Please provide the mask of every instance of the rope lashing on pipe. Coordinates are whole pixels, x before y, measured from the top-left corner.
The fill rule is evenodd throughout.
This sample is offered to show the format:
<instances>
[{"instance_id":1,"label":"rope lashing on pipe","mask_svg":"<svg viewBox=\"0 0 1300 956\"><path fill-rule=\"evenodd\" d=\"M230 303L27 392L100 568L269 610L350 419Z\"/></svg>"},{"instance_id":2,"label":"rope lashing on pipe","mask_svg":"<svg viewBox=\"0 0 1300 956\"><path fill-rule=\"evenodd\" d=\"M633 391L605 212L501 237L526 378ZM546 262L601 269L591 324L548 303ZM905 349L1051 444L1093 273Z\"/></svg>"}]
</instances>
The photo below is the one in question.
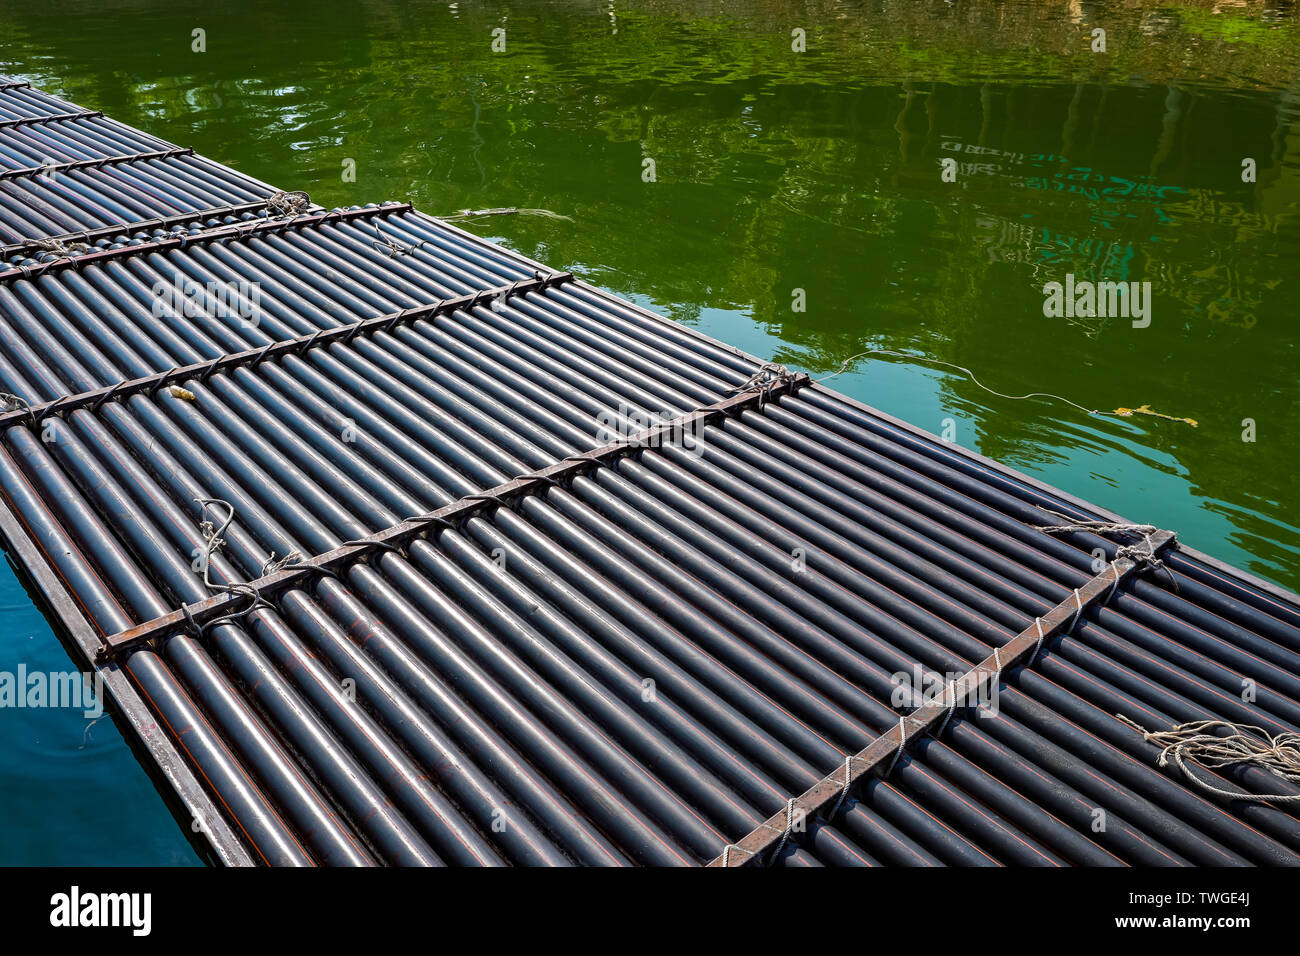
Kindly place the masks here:
<instances>
[{"instance_id":1,"label":"rope lashing on pipe","mask_svg":"<svg viewBox=\"0 0 1300 956\"><path fill-rule=\"evenodd\" d=\"M32 244L39 251L53 254L59 258L71 258L78 254L90 251L91 247L83 242L66 242L58 238L33 239Z\"/></svg>"},{"instance_id":2,"label":"rope lashing on pipe","mask_svg":"<svg viewBox=\"0 0 1300 956\"><path fill-rule=\"evenodd\" d=\"M894 753L893 758L883 775L886 779L890 775L902 754L905 748L907 741L906 721L907 716L900 718L899 725L900 741Z\"/></svg>"},{"instance_id":3,"label":"rope lashing on pipe","mask_svg":"<svg viewBox=\"0 0 1300 956\"><path fill-rule=\"evenodd\" d=\"M796 799L791 797L787 802L786 809L786 824L780 840L769 857L768 862L768 866L774 865L784 847L788 841L794 825L794 810Z\"/></svg>"},{"instance_id":4,"label":"rope lashing on pipe","mask_svg":"<svg viewBox=\"0 0 1300 956\"><path fill-rule=\"evenodd\" d=\"M277 559L276 552L272 551L267 561L260 570L259 577L263 577L277 572L301 560L300 551L294 550Z\"/></svg>"},{"instance_id":5,"label":"rope lashing on pipe","mask_svg":"<svg viewBox=\"0 0 1300 956\"><path fill-rule=\"evenodd\" d=\"M727 844L724 848L722 856L722 867L725 868L729 866L729 858L731 850L737 850L742 852L753 853L735 844Z\"/></svg>"},{"instance_id":6,"label":"rope lashing on pipe","mask_svg":"<svg viewBox=\"0 0 1300 956\"><path fill-rule=\"evenodd\" d=\"M1151 538L1158 530L1155 526L1146 524L1119 523L1109 521L1076 519L1044 507L1040 509L1064 519L1066 524L1033 526L1039 530L1052 534L1074 532L1135 534L1144 537L1145 550L1137 545L1121 545L1116 548L1115 560L1126 558L1138 565L1141 570L1165 571L1174 590L1178 591L1177 581L1172 572L1156 554ZM1108 606L1118 584L1118 573L1116 581L1105 601Z\"/></svg>"},{"instance_id":7,"label":"rope lashing on pipe","mask_svg":"<svg viewBox=\"0 0 1300 956\"><path fill-rule=\"evenodd\" d=\"M385 252L389 258L394 258L411 255L430 241L426 238L409 245L401 243L381 231L378 221L372 223L377 238L371 242L371 246L377 251Z\"/></svg>"},{"instance_id":8,"label":"rope lashing on pipe","mask_svg":"<svg viewBox=\"0 0 1300 956\"><path fill-rule=\"evenodd\" d=\"M841 806L848 797L852 782L852 761L855 757L851 754L845 757L844 770L844 784L834 804L827 815L826 820L832 820Z\"/></svg>"},{"instance_id":9,"label":"rope lashing on pipe","mask_svg":"<svg viewBox=\"0 0 1300 956\"><path fill-rule=\"evenodd\" d=\"M758 403L760 410L769 400L771 390L777 386L793 380L797 376L785 365L774 363L764 363L751 377L742 384L728 388L725 392L732 394L756 390L760 393Z\"/></svg>"},{"instance_id":10,"label":"rope lashing on pipe","mask_svg":"<svg viewBox=\"0 0 1300 956\"><path fill-rule=\"evenodd\" d=\"M1230 800L1264 803L1299 803L1300 794L1260 794L1231 792L1215 786L1196 776L1189 769L1186 761L1192 760L1208 768L1219 768L1244 765L1260 767L1286 780L1300 785L1300 733L1285 732L1272 737L1261 727L1234 724L1220 720L1193 721L1177 725L1168 731L1149 731L1122 714L1115 714L1120 721L1143 735L1144 741L1163 748L1159 756L1159 766L1163 768L1172 760L1192 784L1202 791ZM1231 731L1226 737L1212 732L1217 729ZM1257 736L1250 736L1243 731L1248 731Z\"/></svg>"},{"instance_id":11,"label":"rope lashing on pipe","mask_svg":"<svg viewBox=\"0 0 1300 956\"><path fill-rule=\"evenodd\" d=\"M947 696L949 700L949 708L938 729L933 735L937 739L941 738L955 712L957 705L957 693L956 688L957 680L955 677L947 686Z\"/></svg>"},{"instance_id":12,"label":"rope lashing on pipe","mask_svg":"<svg viewBox=\"0 0 1300 956\"><path fill-rule=\"evenodd\" d=\"M31 409L31 404L22 397L12 393L4 392L0 392L0 410L6 412Z\"/></svg>"},{"instance_id":13,"label":"rope lashing on pipe","mask_svg":"<svg viewBox=\"0 0 1300 956\"><path fill-rule=\"evenodd\" d=\"M1035 619L1034 623L1037 631L1038 639L1034 649L1026 665L1028 667L1032 666L1042 647L1045 637L1042 626L1041 617Z\"/></svg>"}]
</instances>

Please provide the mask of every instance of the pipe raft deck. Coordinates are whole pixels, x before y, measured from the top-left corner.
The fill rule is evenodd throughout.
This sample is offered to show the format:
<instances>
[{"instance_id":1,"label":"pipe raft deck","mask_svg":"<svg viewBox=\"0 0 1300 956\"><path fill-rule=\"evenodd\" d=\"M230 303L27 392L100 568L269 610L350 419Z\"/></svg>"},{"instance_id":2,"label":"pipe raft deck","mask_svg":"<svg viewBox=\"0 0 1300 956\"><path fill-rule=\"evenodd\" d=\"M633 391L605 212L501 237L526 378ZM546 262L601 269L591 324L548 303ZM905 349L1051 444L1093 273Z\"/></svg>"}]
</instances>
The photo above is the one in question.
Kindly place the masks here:
<instances>
[{"instance_id":1,"label":"pipe raft deck","mask_svg":"<svg viewBox=\"0 0 1300 956\"><path fill-rule=\"evenodd\" d=\"M11 557L73 645L102 673L142 752L222 863L285 865L1292 865L1300 861L1300 821L1283 806L1244 797L1300 791L1260 767L1194 770L1223 797L1189 781L1117 713L1152 731L1207 718L1291 733L1300 725L1300 604L1295 597L1157 535L1040 528L1118 518L401 204L327 211L79 107L0 79L0 388L11 396L0 422L0 524ZM936 705L911 686L947 687L963 674L986 693Z\"/></svg>"}]
</instances>

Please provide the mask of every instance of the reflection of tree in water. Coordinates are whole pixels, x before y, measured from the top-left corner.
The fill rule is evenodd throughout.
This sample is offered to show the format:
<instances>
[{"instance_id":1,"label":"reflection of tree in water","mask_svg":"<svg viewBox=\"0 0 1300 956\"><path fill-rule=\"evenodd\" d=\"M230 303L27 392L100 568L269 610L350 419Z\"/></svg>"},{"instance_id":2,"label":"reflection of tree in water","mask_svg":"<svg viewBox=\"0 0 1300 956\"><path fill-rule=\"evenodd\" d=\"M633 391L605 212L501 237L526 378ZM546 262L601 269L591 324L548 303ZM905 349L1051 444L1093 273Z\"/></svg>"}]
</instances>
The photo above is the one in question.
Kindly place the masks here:
<instances>
[{"instance_id":1,"label":"reflection of tree in water","mask_svg":"<svg viewBox=\"0 0 1300 956\"><path fill-rule=\"evenodd\" d=\"M132 25L86 4L103 29L69 37L60 19L30 8L8 11L0 26L0 69L33 68L73 98L330 205L405 198L432 212L511 205L553 209L574 221L500 217L470 227L692 323L708 308L747 313L784 344L778 359L824 374L871 345L914 351L977 369L1005 392L1052 391L1104 407L1144 405L1202 421L1196 434L1138 421L1111 428L1042 406L998 400L951 375L940 378L952 412L986 422L981 448L1012 462L1134 431L1146 447L1193 472L1208 496L1240 500L1227 486L1249 487L1267 514L1284 512L1290 478L1252 445L1224 454L1222 440L1250 413L1273 441L1296 415L1291 299L1296 287L1300 30L1295 10L1214 14L1209 3L1144 4L912 2L859 11L837 2L616 2L616 35L605 4L462 3L458 12L395 0L358 0L325 6L294 0L285 5L227 4L203 14L210 40L239 36L239 46L203 55L132 39ZM1152 328L1134 331L1124 319L1045 320L1041 287L1071 271L1080 279L1151 280L1155 297ZM159 6L156 32L188 37L193 13ZM1085 39L1096 24L1108 29L1108 53L1092 55ZM490 31L506 17L509 53L490 53ZM358 183L343 184L337 172L344 156L358 160ZM791 26L808 29L808 54L789 51ZM958 183L940 182L939 159L959 161ZM1258 160L1258 182L1240 182L1242 156ZM655 158L659 182L640 182L642 158ZM792 289L807 290L808 313L791 312Z\"/></svg>"}]
</instances>

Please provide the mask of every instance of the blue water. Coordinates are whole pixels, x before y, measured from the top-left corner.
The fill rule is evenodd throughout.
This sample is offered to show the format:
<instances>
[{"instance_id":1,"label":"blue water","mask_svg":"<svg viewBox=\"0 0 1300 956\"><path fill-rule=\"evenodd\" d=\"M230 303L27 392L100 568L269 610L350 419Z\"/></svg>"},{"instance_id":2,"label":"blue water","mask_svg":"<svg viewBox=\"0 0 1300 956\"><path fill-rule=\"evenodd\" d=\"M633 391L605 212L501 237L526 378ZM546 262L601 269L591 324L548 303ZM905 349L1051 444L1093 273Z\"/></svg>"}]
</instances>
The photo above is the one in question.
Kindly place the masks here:
<instances>
[{"instance_id":1,"label":"blue water","mask_svg":"<svg viewBox=\"0 0 1300 956\"><path fill-rule=\"evenodd\" d=\"M200 861L111 718L90 719L82 709L0 707L0 865L192 865ZM77 668L6 562L0 564L0 668L16 676L21 665L28 674L69 673Z\"/></svg>"}]
</instances>

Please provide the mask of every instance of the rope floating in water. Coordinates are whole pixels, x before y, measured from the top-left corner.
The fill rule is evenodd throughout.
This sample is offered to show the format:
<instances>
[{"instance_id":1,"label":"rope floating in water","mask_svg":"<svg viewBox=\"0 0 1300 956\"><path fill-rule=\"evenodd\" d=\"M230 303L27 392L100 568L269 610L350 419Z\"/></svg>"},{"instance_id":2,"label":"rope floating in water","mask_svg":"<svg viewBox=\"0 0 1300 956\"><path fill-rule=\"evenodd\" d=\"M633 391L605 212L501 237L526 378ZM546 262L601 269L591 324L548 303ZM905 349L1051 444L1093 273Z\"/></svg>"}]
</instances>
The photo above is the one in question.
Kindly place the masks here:
<instances>
[{"instance_id":1,"label":"rope floating in water","mask_svg":"<svg viewBox=\"0 0 1300 956\"><path fill-rule=\"evenodd\" d=\"M946 367L965 374L973 384L992 395L1009 400L1024 400L1036 398L1045 398L1063 403L1093 416L1130 417L1135 414L1143 414L1172 421L1187 423L1193 427L1198 427L1198 422L1190 418L1181 418L1153 411L1146 404L1134 409L1121 407L1109 412L1087 407L1055 393L1034 392L1018 395L1003 393L983 384L969 368L931 357L887 349L873 349L858 353L844 360L838 370L814 381L819 384L846 372L857 360L875 355L894 357Z\"/></svg>"},{"instance_id":2,"label":"rope floating in water","mask_svg":"<svg viewBox=\"0 0 1300 956\"><path fill-rule=\"evenodd\" d=\"M454 221L492 216L507 215L532 215L572 222L572 218L552 211L538 208L500 207L479 210L463 209L451 215L436 217L446 221Z\"/></svg>"}]
</instances>

